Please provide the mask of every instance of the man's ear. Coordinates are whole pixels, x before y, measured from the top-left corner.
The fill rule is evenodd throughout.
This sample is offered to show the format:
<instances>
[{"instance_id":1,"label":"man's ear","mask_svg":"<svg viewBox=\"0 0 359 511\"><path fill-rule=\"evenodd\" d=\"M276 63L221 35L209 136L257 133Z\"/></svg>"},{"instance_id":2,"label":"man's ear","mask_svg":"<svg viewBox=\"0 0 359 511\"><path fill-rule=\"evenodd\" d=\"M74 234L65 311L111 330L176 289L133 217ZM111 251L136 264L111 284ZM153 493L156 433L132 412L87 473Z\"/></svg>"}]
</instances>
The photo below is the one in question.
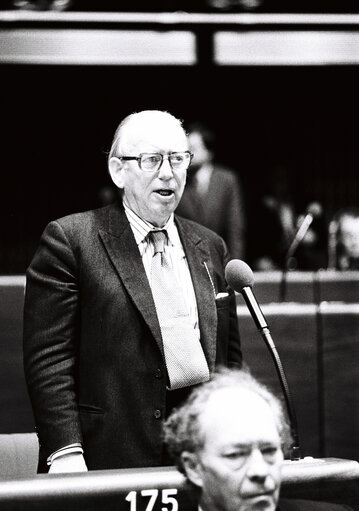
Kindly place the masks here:
<instances>
[{"instance_id":1,"label":"man's ear","mask_svg":"<svg viewBox=\"0 0 359 511\"><path fill-rule=\"evenodd\" d=\"M202 477L202 473L199 461L197 454L186 451L184 451L181 455L183 465L187 478L195 485L200 488L203 486Z\"/></svg>"},{"instance_id":2,"label":"man's ear","mask_svg":"<svg viewBox=\"0 0 359 511\"><path fill-rule=\"evenodd\" d=\"M124 187L124 164L122 160L116 157L112 157L109 161L108 165L110 174L113 182L118 188L123 189Z\"/></svg>"}]
</instances>

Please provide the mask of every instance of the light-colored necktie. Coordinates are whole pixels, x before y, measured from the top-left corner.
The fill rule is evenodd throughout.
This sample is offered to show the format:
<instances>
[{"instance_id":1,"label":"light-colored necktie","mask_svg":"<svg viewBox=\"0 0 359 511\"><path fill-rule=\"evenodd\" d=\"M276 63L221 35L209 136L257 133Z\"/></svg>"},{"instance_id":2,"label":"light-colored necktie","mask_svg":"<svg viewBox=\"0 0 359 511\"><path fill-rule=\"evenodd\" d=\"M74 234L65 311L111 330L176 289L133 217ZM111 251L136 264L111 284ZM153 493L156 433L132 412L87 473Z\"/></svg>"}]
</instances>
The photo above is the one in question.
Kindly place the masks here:
<instances>
[{"instance_id":1,"label":"light-colored necktie","mask_svg":"<svg viewBox=\"0 0 359 511\"><path fill-rule=\"evenodd\" d=\"M209 372L207 362L199 338L198 330L195 329L179 283L167 255L164 250L164 244L167 234L165 230L151 231L150 238L154 247L154 252L151 269L152 291L161 330L166 364L171 389L176 389L193 385L209 380Z\"/></svg>"}]
</instances>

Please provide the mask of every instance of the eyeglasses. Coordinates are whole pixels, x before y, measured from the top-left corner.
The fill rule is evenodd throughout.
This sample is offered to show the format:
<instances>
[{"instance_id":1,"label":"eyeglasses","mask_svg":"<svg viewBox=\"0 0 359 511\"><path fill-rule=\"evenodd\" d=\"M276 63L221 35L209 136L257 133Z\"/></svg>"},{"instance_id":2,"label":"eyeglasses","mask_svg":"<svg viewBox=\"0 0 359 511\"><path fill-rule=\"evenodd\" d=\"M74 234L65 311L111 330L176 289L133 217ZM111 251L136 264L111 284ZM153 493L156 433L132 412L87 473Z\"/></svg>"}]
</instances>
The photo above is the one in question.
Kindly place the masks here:
<instances>
[{"instance_id":1,"label":"eyeglasses","mask_svg":"<svg viewBox=\"0 0 359 511\"><path fill-rule=\"evenodd\" d=\"M190 151L185 151L181 152L170 152L167 156L160 153L142 153L137 156L120 156L119 159L127 161L132 160L137 160L139 166L142 171L147 172L151 172L158 171L161 167L165 158L168 159L170 166L173 171L183 171L187 170L191 162L193 155Z\"/></svg>"}]
</instances>

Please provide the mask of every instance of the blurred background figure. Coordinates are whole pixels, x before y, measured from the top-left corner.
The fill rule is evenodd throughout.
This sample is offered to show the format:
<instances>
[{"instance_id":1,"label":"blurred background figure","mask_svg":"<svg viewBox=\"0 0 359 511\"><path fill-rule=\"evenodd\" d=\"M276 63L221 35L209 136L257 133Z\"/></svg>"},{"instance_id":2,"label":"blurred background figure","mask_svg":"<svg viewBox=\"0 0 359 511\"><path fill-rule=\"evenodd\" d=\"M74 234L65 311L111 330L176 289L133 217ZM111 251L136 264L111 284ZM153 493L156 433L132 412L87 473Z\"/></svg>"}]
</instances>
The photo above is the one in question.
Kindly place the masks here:
<instances>
[{"instance_id":1,"label":"blurred background figure","mask_svg":"<svg viewBox=\"0 0 359 511\"><path fill-rule=\"evenodd\" d=\"M263 0L207 0L207 5L212 8L218 10L227 11L225 10L239 9L251 11L251 10L255 10L263 5Z\"/></svg>"},{"instance_id":2,"label":"blurred background figure","mask_svg":"<svg viewBox=\"0 0 359 511\"><path fill-rule=\"evenodd\" d=\"M100 188L98 192L98 207L110 205L112 203L118 198L120 197L120 195L113 185L109 184L101 187Z\"/></svg>"},{"instance_id":3,"label":"blurred background figure","mask_svg":"<svg viewBox=\"0 0 359 511\"><path fill-rule=\"evenodd\" d=\"M328 267L332 269L345 270L359 270L359 208L355 207L348 207L338 211L335 215L329 226L328 263Z\"/></svg>"},{"instance_id":4,"label":"blurred background figure","mask_svg":"<svg viewBox=\"0 0 359 511\"><path fill-rule=\"evenodd\" d=\"M42 11L43 10L64 11L69 9L72 5L72 0L13 0L11 6L13 8L23 10L33 10L37 11L38 10Z\"/></svg>"},{"instance_id":5,"label":"blurred background figure","mask_svg":"<svg viewBox=\"0 0 359 511\"><path fill-rule=\"evenodd\" d=\"M289 2L285 0L151 0L133 0L126 2L119 2L115 0L1 0L0 9L53 10L98 11L127 12L131 11L136 12L170 12L175 11L198 12L234 12L273 13L277 12L298 13L308 13L339 12L358 13L358 0L293 0Z\"/></svg>"},{"instance_id":6,"label":"blurred background figure","mask_svg":"<svg viewBox=\"0 0 359 511\"><path fill-rule=\"evenodd\" d=\"M298 214L295 200L296 194L294 193L289 171L286 166L276 165L267 176L268 183L267 190L259 201L255 203L255 208L251 215L251 227L248 233L252 266L258 271L267 271L284 269L286 262L286 254L293 240L307 213L315 206L318 211L312 223L305 234L291 260L290 269L307 270L315 270L327 267L326 252L326 228L324 220L321 214L321 205L315 201L306 205L304 214Z\"/></svg>"},{"instance_id":7,"label":"blurred background figure","mask_svg":"<svg viewBox=\"0 0 359 511\"><path fill-rule=\"evenodd\" d=\"M227 244L231 258L245 258L245 238L246 234L245 225L245 212L244 201L241 183L236 172L219 164L214 161L214 146L215 138L214 133L206 126L200 122L191 124L187 128L189 139L190 149L194 155L188 174L186 187L180 203L177 209L178 214L195 221L211 229L223 237Z\"/></svg>"},{"instance_id":8,"label":"blurred background figure","mask_svg":"<svg viewBox=\"0 0 359 511\"><path fill-rule=\"evenodd\" d=\"M250 234L254 261L253 265L256 270L261 271L268 271L281 268L286 250L294 236L296 225L296 216L293 197L289 181L287 168L280 165L274 167L269 180L268 192L264 194L253 212L253 223Z\"/></svg>"}]
</instances>

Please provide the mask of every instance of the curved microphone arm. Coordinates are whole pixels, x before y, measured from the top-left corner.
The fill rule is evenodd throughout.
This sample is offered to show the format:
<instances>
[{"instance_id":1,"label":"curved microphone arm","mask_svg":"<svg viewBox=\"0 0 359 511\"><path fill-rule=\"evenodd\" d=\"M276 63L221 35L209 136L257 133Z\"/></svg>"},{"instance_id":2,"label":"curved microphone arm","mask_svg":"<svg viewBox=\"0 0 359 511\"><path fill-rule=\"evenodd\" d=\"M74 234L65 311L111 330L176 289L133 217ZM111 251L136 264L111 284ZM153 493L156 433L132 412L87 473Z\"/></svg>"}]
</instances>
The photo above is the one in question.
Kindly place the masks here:
<instances>
[{"instance_id":1,"label":"curved microphone arm","mask_svg":"<svg viewBox=\"0 0 359 511\"><path fill-rule=\"evenodd\" d=\"M290 426L293 442L291 446L290 455L290 460L299 460L301 457L300 445L299 440L297 420L295 410L283 366L280 358L271 336L269 329L262 330L262 336L271 354L277 372L284 396L290 422Z\"/></svg>"},{"instance_id":2,"label":"curved microphone arm","mask_svg":"<svg viewBox=\"0 0 359 511\"><path fill-rule=\"evenodd\" d=\"M243 261L235 259L229 261L225 269L225 276L228 283L233 290L241 293L244 299L256 326L262 335L265 342L269 350L277 372L284 396L287 408L290 424L293 441L291 448L291 460L300 460L300 454L299 439L296 415L285 373L278 353L270 333L266 320L252 291L252 286L254 282L254 276L252 271L248 265Z\"/></svg>"},{"instance_id":3,"label":"curved microphone arm","mask_svg":"<svg viewBox=\"0 0 359 511\"><path fill-rule=\"evenodd\" d=\"M275 345L270 333L267 323L255 298L250 287L244 287L241 292L243 297L255 323L263 338L273 360L285 400L288 414L293 442L291 446L290 455L291 460L298 460L301 458L299 438L297 420L291 394L283 366Z\"/></svg>"}]
</instances>

